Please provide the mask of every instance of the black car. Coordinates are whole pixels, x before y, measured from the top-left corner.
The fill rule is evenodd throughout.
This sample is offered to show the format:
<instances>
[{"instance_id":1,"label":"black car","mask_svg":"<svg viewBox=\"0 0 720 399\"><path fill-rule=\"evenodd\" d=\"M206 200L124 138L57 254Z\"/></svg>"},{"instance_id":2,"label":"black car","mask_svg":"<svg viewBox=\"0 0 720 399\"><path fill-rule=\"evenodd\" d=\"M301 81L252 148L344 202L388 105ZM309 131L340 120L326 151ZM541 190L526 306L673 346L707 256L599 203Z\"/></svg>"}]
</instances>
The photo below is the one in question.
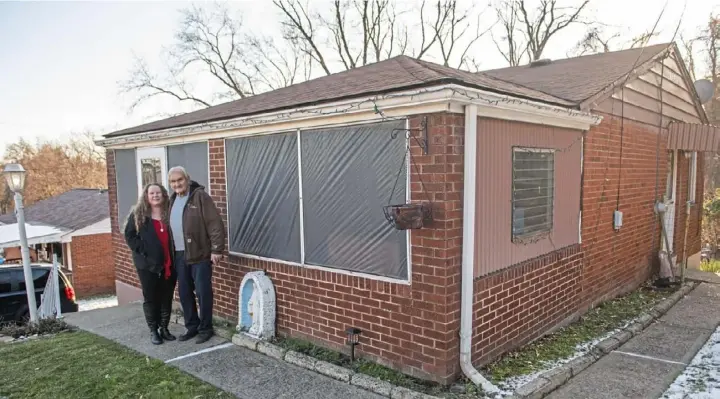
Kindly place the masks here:
<instances>
[{"instance_id":1,"label":"black car","mask_svg":"<svg viewBox=\"0 0 720 399\"><path fill-rule=\"evenodd\" d=\"M29 319L29 310L23 269L22 265L12 264L0 264L0 322L17 321L23 321ZM59 279L60 300L62 313L69 313L78 311L74 290L67 276L60 270L58 275ZM42 293L51 274L52 265L46 264L31 264L37 305L40 306Z\"/></svg>"}]
</instances>

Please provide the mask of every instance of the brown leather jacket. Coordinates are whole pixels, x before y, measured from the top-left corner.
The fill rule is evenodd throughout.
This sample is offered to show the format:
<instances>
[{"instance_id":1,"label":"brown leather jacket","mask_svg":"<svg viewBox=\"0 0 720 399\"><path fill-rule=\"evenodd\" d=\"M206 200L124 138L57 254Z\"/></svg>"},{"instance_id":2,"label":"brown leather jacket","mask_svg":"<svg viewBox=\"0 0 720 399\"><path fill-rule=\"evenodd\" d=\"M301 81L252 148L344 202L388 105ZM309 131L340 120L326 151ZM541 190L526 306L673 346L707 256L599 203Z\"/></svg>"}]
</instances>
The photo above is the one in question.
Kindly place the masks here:
<instances>
[{"instance_id":1,"label":"brown leather jacket","mask_svg":"<svg viewBox=\"0 0 720 399\"><path fill-rule=\"evenodd\" d=\"M211 260L211 254L223 254L225 245L225 228L219 211L214 202L203 186L192 180L189 187L189 197L183 212L183 230L185 242L185 259L188 264L193 264ZM173 193L170 198L170 210L177 195Z\"/></svg>"}]
</instances>

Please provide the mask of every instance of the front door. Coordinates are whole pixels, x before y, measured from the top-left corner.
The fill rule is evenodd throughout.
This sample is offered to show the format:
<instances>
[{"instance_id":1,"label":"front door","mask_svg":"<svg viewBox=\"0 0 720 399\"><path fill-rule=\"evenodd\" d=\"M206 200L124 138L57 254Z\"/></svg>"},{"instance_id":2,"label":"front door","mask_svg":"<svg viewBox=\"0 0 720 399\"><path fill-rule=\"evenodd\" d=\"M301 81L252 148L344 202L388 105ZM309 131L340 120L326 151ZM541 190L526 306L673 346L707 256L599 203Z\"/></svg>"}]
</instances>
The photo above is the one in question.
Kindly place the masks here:
<instances>
[{"instance_id":1,"label":"front door","mask_svg":"<svg viewBox=\"0 0 720 399\"><path fill-rule=\"evenodd\" d=\"M676 199L677 189L676 185L677 179L677 151L670 151L668 154L668 171L666 189L664 200L666 208L664 219L665 230L667 235L667 241L662 240L662 248L670 254L671 259L674 257L673 248L675 218L676 210ZM670 250L667 247L666 241L670 246Z\"/></svg>"},{"instance_id":2,"label":"front door","mask_svg":"<svg viewBox=\"0 0 720 399\"><path fill-rule=\"evenodd\" d=\"M141 193L146 185L150 183L159 183L168 189L167 176L167 162L165 148L161 147L155 147L151 148L141 148L137 149L137 171L139 192Z\"/></svg>"}]
</instances>

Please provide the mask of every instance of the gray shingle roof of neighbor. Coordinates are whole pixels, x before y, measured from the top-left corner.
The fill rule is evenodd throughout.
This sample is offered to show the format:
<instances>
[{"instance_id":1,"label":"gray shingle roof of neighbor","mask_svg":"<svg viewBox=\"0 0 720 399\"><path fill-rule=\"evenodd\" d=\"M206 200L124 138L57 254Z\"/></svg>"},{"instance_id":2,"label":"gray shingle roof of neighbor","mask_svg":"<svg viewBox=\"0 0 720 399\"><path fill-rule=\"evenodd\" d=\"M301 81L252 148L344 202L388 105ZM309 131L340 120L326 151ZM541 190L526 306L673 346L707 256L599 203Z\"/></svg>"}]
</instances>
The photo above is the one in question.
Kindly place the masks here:
<instances>
[{"instance_id":1,"label":"gray shingle roof of neighbor","mask_svg":"<svg viewBox=\"0 0 720 399\"><path fill-rule=\"evenodd\" d=\"M571 105L566 100L489 76L460 70L405 56L397 56L386 60L296 84L287 87L153 122L106 134L106 138L191 125L262 113L318 104L363 96L448 83L453 83L556 105Z\"/></svg>"},{"instance_id":2,"label":"gray shingle roof of neighbor","mask_svg":"<svg viewBox=\"0 0 720 399\"><path fill-rule=\"evenodd\" d=\"M634 65L639 67L674 44L665 43L656 45L619 51L609 52L564 59L552 60L549 64L533 66L528 65L483 71L480 73L540 91L566 100L575 104L579 104L610 86L630 72Z\"/></svg>"},{"instance_id":3,"label":"gray shingle roof of neighbor","mask_svg":"<svg viewBox=\"0 0 720 399\"><path fill-rule=\"evenodd\" d=\"M556 60L541 66L522 66L484 71L473 73L405 56L398 56L375 63L307 81L283 88L199 110L106 134L107 138L193 125L274 111L283 110L372 95L377 95L396 91L451 83L565 107L573 107L616 82L636 67L645 63L674 44L660 44L648 47Z\"/></svg>"},{"instance_id":4,"label":"gray shingle roof of neighbor","mask_svg":"<svg viewBox=\"0 0 720 399\"><path fill-rule=\"evenodd\" d=\"M71 231L80 229L91 225L109 217L109 202L107 189L73 189L69 191L25 207L24 211L26 223L47 225L66 229ZM17 223L14 212L0 216L0 223L7 224Z\"/></svg>"}]
</instances>

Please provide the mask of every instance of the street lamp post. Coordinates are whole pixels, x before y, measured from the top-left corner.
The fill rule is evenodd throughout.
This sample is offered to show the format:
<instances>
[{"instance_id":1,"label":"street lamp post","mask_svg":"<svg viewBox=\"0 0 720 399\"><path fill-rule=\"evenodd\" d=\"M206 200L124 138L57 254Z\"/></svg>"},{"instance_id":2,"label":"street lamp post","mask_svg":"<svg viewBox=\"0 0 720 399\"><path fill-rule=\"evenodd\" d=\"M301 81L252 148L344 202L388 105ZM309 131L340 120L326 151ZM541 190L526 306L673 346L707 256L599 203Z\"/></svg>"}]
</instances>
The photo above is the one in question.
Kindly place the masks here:
<instances>
[{"instance_id":1,"label":"street lamp post","mask_svg":"<svg viewBox=\"0 0 720 399\"><path fill-rule=\"evenodd\" d=\"M26 172L21 164L9 164L4 167L3 173L5 176L8 187L14 194L17 221L19 230L24 276L30 316L30 321L34 323L38 321L37 312L37 308L34 283L30 261L29 248L26 234L23 201L22 193L24 189Z\"/></svg>"}]
</instances>

